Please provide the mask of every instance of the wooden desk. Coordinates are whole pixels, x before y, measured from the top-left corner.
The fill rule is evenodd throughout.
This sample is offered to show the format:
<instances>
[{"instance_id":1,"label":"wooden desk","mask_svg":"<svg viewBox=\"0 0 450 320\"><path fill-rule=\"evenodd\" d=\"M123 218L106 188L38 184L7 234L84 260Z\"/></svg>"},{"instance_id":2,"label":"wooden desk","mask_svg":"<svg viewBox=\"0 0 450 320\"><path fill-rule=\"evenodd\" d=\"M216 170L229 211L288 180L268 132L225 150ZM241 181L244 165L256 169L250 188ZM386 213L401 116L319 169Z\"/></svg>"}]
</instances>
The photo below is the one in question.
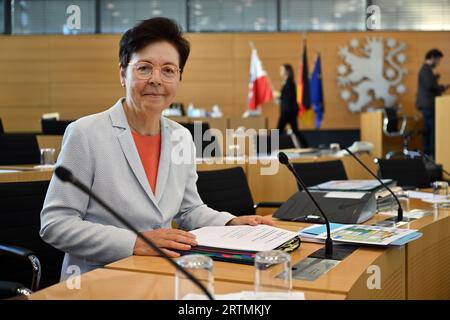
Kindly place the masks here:
<instances>
[{"instance_id":1,"label":"wooden desk","mask_svg":"<svg viewBox=\"0 0 450 320\"><path fill-rule=\"evenodd\" d=\"M450 112L450 95L446 95L436 98L435 123L435 148L436 162L442 164L445 170L450 171L450 150L448 146L448 139L450 132L449 126Z\"/></svg>"},{"instance_id":2,"label":"wooden desk","mask_svg":"<svg viewBox=\"0 0 450 320\"><path fill-rule=\"evenodd\" d=\"M101 269L97 269L80 276L81 289L69 289L64 281L60 283L32 294L29 300L51 300L60 299L71 300L75 299L100 300L129 300L142 300L146 299L159 300L170 300L174 299L174 276L168 275L132 272L116 270ZM244 291L252 291L254 285L231 282L219 281L215 280L214 285L214 292L217 294L223 294ZM335 294L313 292L305 291L305 299L318 300L328 299L339 300L345 299L343 295Z\"/></svg>"},{"instance_id":3,"label":"wooden desk","mask_svg":"<svg viewBox=\"0 0 450 320\"><path fill-rule=\"evenodd\" d=\"M422 237L400 248L377 249L373 248L360 248L333 269L315 281L311 282L295 280L293 284L295 289L344 294L347 299L450 299L450 233L450 209L435 209L432 215L415 220L403 226L405 228L416 229L423 233ZM163 274L170 274L174 272L168 264L158 257L141 257L133 256L111 264L107 268ZM214 262L216 279L244 283L252 283L254 278L254 267L221 262ZM382 274L381 290L369 290L366 284L370 274L367 273L368 267L378 265ZM293 263L301 260L319 248L321 244L303 243L300 249L291 254ZM282 221L277 221L277 226L295 231L305 224ZM410 207L418 209L430 209L432 205L416 199L411 199ZM379 213L365 223L370 224L388 217Z\"/></svg>"},{"instance_id":4,"label":"wooden desk","mask_svg":"<svg viewBox=\"0 0 450 320\"><path fill-rule=\"evenodd\" d=\"M405 248L383 249L362 248L357 250L338 265L315 281L293 280L293 286L295 290L337 294L343 295L348 299L405 299L405 270L404 266L405 256ZM166 261L159 257L132 256L105 266L106 268L120 270L141 272L154 274L173 275L174 269ZM216 280L248 284L254 284L254 267L252 266L214 261L214 276ZM369 290L366 285L368 277L367 268L375 264L382 269L382 285L380 290ZM311 243L303 243L300 249L292 253L292 264L304 259L323 245ZM292 230L297 230L301 224L288 222L280 222L279 226Z\"/></svg>"},{"instance_id":5,"label":"wooden desk","mask_svg":"<svg viewBox=\"0 0 450 320\"><path fill-rule=\"evenodd\" d=\"M7 182L24 182L31 181L50 180L53 173L53 169L35 169L31 170L27 170L14 172L0 173L0 183ZM34 167L31 165L18 165L16 166L0 166L0 170L3 169L31 169Z\"/></svg>"},{"instance_id":6,"label":"wooden desk","mask_svg":"<svg viewBox=\"0 0 450 320\"><path fill-rule=\"evenodd\" d=\"M415 229L423 233L422 237L412 242L408 243L405 247L406 253L405 257L406 279L406 299L450 299L450 274L448 271L450 268L450 224L449 209L433 209L431 204L417 199L410 199L410 208L415 209L431 210L434 214L412 221L401 228ZM377 214L365 224L371 224L377 221L387 219L386 215Z\"/></svg>"},{"instance_id":7,"label":"wooden desk","mask_svg":"<svg viewBox=\"0 0 450 320\"><path fill-rule=\"evenodd\" d=\"M30 181L49 180L52 178L53 170L45 168L46 169L33 169L34 165L16 165L12 166L0 166L0 170L4 169L5 170L23 170L21 171L0 173L0 182L23 182ZM199 160L197 163L197 171L216 170L237 167L235 166L239 166L243 168L245 173L247 170L247 165L244 159L224 160L217 158L214 163L210 163L205 160Z\"/></svg>"},{"instance_id":8,"label":"wooden desk","mask_svg":"<svg viewBox=\"0 0 450 320\"><path fill-rule=\"evenodd\" d=\"M407 299L450 299L450 213L450 209L432 209L430 204L415 199L411 201L411 207L432 210L433 214L411 222L406 228L416 229L423 233L423 237L406 245L407 295Z\"/></svg>"}]
</instances>

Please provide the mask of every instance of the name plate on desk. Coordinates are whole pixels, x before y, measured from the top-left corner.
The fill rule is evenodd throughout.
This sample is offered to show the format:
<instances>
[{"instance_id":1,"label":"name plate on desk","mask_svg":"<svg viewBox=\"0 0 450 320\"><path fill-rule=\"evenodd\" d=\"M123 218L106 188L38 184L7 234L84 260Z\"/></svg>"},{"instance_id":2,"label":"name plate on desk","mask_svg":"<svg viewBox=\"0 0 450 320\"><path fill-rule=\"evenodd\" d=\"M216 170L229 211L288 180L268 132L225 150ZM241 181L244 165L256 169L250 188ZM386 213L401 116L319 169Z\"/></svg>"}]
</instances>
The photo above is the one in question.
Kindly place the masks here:
<instances>
[{"instance_id":1,"label":"name plate on desk","mask_svg":"<svg viewBox=\"0 0 450 320\"><path fill-rule=\"evenodd\" d=\"M336 260L326 259L312 258L308 257L292 266L292 277L295 279L309 281L313 281L317 279L340 263L342 261Z\"/></svg>"}]
</instances>

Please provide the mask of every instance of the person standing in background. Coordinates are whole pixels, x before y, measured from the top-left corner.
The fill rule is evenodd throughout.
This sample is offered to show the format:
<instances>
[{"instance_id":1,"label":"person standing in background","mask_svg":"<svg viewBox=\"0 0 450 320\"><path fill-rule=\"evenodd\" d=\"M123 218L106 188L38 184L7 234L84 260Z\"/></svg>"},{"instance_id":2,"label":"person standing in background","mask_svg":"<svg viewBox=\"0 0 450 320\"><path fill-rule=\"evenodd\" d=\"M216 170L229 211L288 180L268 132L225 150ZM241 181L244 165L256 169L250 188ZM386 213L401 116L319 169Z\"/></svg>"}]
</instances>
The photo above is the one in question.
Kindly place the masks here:
<instances>
[{"instance_id":1,"label":"person standing in background","mask_svg":"<svg viewBox=\"0 0 450 320\"><path fill-rule=\"evenodd\" d=\"M298 123L297 119L299 110L297 100L297 95L296 84L294 80L294 73L292 65L288 64L283 64L280 68L280 74L283 79L283 84L280 92L275 92L274 96L278 99L280 106L280 115L277 127L279 131L280 129L280 134L284 133L284 129L287 124L290 125L293 132L296 136L299 141L301 147L307 147L307 142L301 134L298 128Z\"/></svg>"},{"instance_id":2,"label":"person standing in background","mask_svg":"<svg viewBox=\"0 0 450 320\"><path fill-rule=\"evenodd\" d=\"M439 85L438 83L439 75L435 75L432 70L438 66L444 54L438 49L432 49L425 55L425 61L419 72L418 83L418 89L416 97L416 106L418 110L420 110L423 116L424 125L423 144L423 152L429 156L434 157L435 147L435 98L440 95L448 89L450 85Z\"/></svg>"}]
</instances>

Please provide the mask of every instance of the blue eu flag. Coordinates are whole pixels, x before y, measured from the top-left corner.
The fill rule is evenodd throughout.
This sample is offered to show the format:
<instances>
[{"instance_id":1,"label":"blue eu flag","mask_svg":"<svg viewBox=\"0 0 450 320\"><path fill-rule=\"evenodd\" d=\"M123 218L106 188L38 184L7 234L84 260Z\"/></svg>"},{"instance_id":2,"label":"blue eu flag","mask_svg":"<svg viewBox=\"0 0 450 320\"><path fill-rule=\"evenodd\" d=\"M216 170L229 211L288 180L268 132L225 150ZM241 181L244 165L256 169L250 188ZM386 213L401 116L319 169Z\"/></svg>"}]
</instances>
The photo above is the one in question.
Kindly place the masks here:
<instances>
[{"instance_id":1,"label":"blue eu flag","mask_svg":"<svg viewBox=\"0 0 450 320\"><path fill-rule=\"evenodd\" d=\"M315 63L313 71L310 82L310 100L316 115L316 129L320 128L321 122L323 118L324 110L324 103L322 86L322 82L321 63L320 55L318 53Z\"/></svg>"}]
</instances>

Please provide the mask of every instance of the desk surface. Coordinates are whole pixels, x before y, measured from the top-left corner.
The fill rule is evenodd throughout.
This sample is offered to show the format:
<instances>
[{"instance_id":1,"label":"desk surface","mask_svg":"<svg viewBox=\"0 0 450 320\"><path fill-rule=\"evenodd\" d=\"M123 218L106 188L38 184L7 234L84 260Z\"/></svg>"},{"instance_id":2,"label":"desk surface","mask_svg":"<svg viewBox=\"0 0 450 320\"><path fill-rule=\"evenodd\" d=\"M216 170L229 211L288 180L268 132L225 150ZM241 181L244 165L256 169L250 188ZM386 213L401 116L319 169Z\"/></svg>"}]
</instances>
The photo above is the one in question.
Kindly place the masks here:
<instances>
[{"instance_id":1,"label":"desk surface","mask_svg":"<svg viewBox=\"0 0 450 320\"><path fill-rule=\"evenodd\" d=\"M50 168L46 168L36 169L34 167L35 165L12 165L10 166L0 166L0 170L10 170L16 172L0 172L0 183L5 182L24 182L46 180L50 180L54 171Z\"/></svg>"},{"instance_id":2,"label":"desk surface","mask_svg":"<svg viewBox=\"0 0 450 320\"><path fill-rule=\"evenodd\" d=\"M64 281L60 283L32 294L30 298L32 300L67 299L79 299L100 300L107 299L111 300L118 299L160 299L169 300L174 299L174 276L168 275L154 274L102 269L97 269L80 276L80 289L69 289ZM215 294L224 294L228 293L253 290L253 285L231 282L219 281L215 280L214 285ZM311 292L305 291L305 299L318 300L326 299L341 300L346 297L338 294Z\"/></svg>"},{"instance_id":3,"label":"desk surface","mask_svg":"<svg viewBox=\"0 0 450 320\"><path fill-rule=\"evenodd\" d=\"M424 231L424 237L411 243L406 246L397 248L360 248L353 253L338 265L315 281L293 280L293 287L298 290L311 290L323 292L344 294L347 298L370 298L403 299L407 297L408 288L416 292L414 279L440 277L439 273L431 275L423 270L411 271L407 276L406 271L408 267L414 268L413 263L426 264L420 257L424 249L423 245L425 240L429 242L428 238L430 234L429 228L448 224L449 209L435 209L432 214L413 221L402 227ZM174 274L174 269L159 257L132 256L105 266L106 268L169 275ZM241 283L254 283L254 268L250 266L215 261L214 266L214 274L216 279ZM371 290L367 288L367 281L369 277L368 268L376 264L381 269L383 274L381 290ZM292 253L292 262L295 263L303 259L323 245L312 243L303 243L300 249ZM284 221L277 221L277 226L295 231L306 224ZM431 205L415 199L411 199L411 208L430 209ZM387 215L377 215L367 222L369 224L377 221L386 219ZM446 261L439 264L436 272L450 264ZM445 253L440 251L433 253L443 256L447 260ZM441 232L442 236L448 238L449 232ZM414 252L414 256L407 256L408 248L410 253ZM422 280L422 285L426 284L426 280ZM432 245L441 239L437 238Z\"/></svg>"},{"instance_id":4,"label":"desk surface","mask_svg":"<svg viewBox=\"0 0 450 320\"><path fill-rule=\"evenodd\" d=\"M418 229L423 233L423 237L401 248L390 248L386 249L372 248L360 248L337 266L313 282L297 280L293 281L294 288L298 290L308 290L312 292L338 294L350 299L355 298L363 298L422 299L426 298L443 299L450 299L450 274L448 270L450 263L450 226L449 209L433 209L431 205L412 198L410 208L431 210L432 214L406 224L403 228ZM108 265L109 269L136 271L147 274L172 275L174 270L159 257L145 257L133 256ZM239 265L222 262L215 262L215 280L243 284L253 284L254 270L252 266ZM44 169L39 170L4 173L0 173L0 182L47 180L51 178L52 170ZM382 290L368 290L366 283L369 277L368 268L374 265L379 266L383 273ZM323 246L319 244L309 243L303 243L300 249L292 253L292 262L296 263ZM305 224L282 221L277 221L278 226L296 231ZM386 216L378 214L365 223L369 224L379 220L384 220Z\"/></svg>"},{"instance_id":5,"label":"desk surface","mask_svg":"<svg viewBox=\"0 0 450 320\"><path fill-rule=\"evenodd\" d=\"M356 296L363 298L370 298L374 294L398 294L394 298L403 299L405 294L404 285L404 266L405 252L404 248L383 249L375 248L362 248L357 250L331 270L323 275L315 281L293 280L293 287L297 290L307 290L342 294L349 298ZM169 275L174 274L174 268L160 257L132 256L105 266L106 268ZM214 261L214 273L215 279L250 284L254 282L254 267L252 266ZM367 268L375 263L382 268L386 285L383 286L383 290L370 292L364 288L368 277ZM322 244L308 243L303 243L299 249L292 253L292 264L302 260L315 251L321 248ZM282 222L278 226L292 230L298 230L300 223Z\"/></svg>"}]
</instances>

